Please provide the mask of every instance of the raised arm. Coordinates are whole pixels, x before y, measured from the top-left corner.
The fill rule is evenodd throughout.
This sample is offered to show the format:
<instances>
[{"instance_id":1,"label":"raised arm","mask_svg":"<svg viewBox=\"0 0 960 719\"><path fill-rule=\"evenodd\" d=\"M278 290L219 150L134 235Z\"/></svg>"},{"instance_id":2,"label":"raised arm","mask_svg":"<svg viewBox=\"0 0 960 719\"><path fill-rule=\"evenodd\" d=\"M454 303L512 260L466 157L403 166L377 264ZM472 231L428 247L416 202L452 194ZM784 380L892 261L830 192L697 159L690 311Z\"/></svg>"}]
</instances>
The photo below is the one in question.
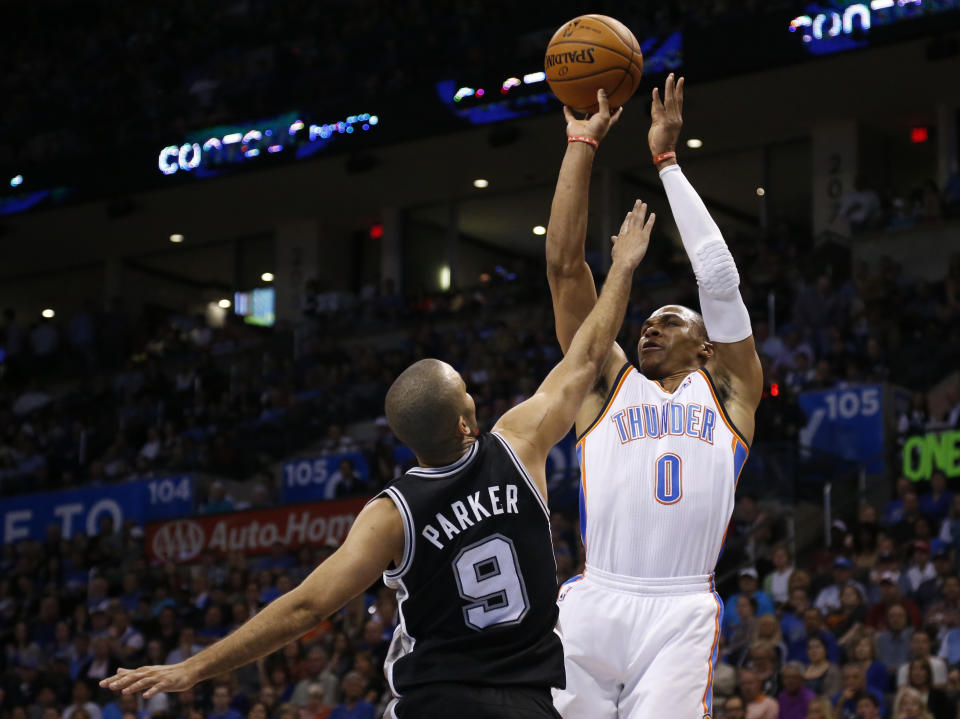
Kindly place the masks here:
<instances>
[{"instance_id":1,"label":"raised arm","mask_svg":"<svg viewBox=\"0 0 960 719\"><path fill-rule=\"evenodd\" d=\"M509 441L546 497L545 461L550 449L568 433L586 395L594 386L607 361L609 350L618 332L624 316L632 283L633 274L646 252L655 219L653 213L647 218L645 205L638 200L614 239L613 262L599 299L575 334L564 358L549 374L533 396L505 414L492 429Z\"/></svg>"},{"instance_id":2,"label":"raised arm","mask_svg":"<svg viewBox=\"0 0 960 719\"><path fill-rule=\"evenodd\" d=\"M622 108L611 116L606 95L603 90L598 90L599 112L585 120L577 120L570 108L564 107L568 144L561 167L552 203L546 238L546 256L548 279L552 297L557 337L563 353L567 352L575 334L597 301L596 289L591 271L585 260L585 249L591 172L597 147L613 124L620 119ZM622 358L617 361L617 369L627 360L621 351Z\"/></svg>"},{"instance_id":3,"label":"raised arm","mask_svg":"<svg viewBox=\"0 0 960 719\"><path fill-rule=\"evenodd\" d=\"M184 691L199 682L235 669L273 652L304 634L375 582L392 561L399 562L403 554L404 538L402 520L393 503L387 499L378 499L371 503L360 513L343 545L294 589L272 602L233 633L182 663L162 666L146 666L133 670L120 669L117 674L100 682L100 686L126 694L142 692L145 699L161 692Z\"/></svg>"},{"instance_id":4,"label":"raised arm","mask_svg":"<svg viewBox=\"0 0 960 719\"><path fill-rule=\"evenodd\" d=\"M720 231L703 202L679 167L675 155L682 125L684 78L676 82L671 72L666 81L664 97L661 102L658 88L653 89L652 122L648 137L649 146L659 171L683 244L697 278L702 317L714 352L707 365L720 387L726 407L737 427L752 441L756 409L761 398L763 382L762 369L756 350L749 316L739 290L740 278L736 265Z\"/></svg>"}]
</instances>

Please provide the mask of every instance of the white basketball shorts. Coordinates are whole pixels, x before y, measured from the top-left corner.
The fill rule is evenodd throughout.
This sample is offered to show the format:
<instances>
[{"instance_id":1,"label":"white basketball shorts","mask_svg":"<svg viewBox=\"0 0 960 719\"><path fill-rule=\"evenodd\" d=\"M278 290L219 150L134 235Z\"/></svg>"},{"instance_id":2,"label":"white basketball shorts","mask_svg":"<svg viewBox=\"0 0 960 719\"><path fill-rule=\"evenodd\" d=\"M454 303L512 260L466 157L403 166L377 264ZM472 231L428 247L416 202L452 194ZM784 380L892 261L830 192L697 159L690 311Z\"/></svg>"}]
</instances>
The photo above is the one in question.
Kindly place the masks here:
<instances>
[{"instance_id":1,"label":"white basketball shorts","mask_svg":"<svg viewBox=\"0 0 960 719\"><path fill-rule=\"evenodd\" d=\"M565 647L566 689L553 691L555 706L565 719L701 719L712 716L712 681L717 655L723 605L715 591L712 576L639 579L610 574L589 566L583 575L560 587L558 631Z\"/></svg>"}]
</instances>

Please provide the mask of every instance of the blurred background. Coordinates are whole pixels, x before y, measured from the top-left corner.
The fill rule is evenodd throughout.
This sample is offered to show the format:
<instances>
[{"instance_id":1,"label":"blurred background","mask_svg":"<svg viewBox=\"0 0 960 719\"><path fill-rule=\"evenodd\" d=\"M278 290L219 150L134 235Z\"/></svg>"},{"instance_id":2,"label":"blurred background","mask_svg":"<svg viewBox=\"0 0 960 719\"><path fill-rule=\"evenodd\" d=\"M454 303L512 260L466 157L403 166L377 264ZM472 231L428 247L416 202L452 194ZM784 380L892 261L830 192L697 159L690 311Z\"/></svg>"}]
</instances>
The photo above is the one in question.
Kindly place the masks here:
<instances>
[{"instance_id":1,"label":"blurred background","mask_svg":"<svg viewBox=\"0 0 960 719\"><path fill-rule=\"evenodd\" d=\"M645 81L597 153L590 205L587 258L600 282L609 263L608 241L636 197L646 200L660 218L620 339L633 359L641 321L666 301L697 306L696 287L647 148L650 90L674 70L688 79L681 164L720 226L737 260L766 376L757 432L716 578L728 607L715 704L730 717L761 703L746 666L783 717L866 716L840 689L878 696L881 716L899 718L904 689L915 689L936 718L955 717L960 685L959 505L952 500L960 482L960 0L614 2L530 4L470 0L105 3L99 0L5 3L0 35L0 561L0 715L5 719L201 718L323 718L328 710L381 712L386 694L380 666L397 614L391 593L377 586L306 639L253 668L162 701L113 701L94 682L114 667L178 659L217 638L294 584L339 544L363 502L414 462L381 417L384 393L398 372L423 356L443 358L464 374L484 429L531 392L559 358L544 266L544 230L565 141L563 117L543 78L543 52L556 27L584 11L610 14L630 26L645 52ZM571 436L552 452L548 469L560 582L583 566L577 519L578 470ZM798 661L810 696L791 688L789 661ZM820 638L829 652L824 665L808 656L807 640ZM887 626L892 605L908 607L907 626ZM910 660L933 666L929 684Z\"/></svg>"}]
</instances>

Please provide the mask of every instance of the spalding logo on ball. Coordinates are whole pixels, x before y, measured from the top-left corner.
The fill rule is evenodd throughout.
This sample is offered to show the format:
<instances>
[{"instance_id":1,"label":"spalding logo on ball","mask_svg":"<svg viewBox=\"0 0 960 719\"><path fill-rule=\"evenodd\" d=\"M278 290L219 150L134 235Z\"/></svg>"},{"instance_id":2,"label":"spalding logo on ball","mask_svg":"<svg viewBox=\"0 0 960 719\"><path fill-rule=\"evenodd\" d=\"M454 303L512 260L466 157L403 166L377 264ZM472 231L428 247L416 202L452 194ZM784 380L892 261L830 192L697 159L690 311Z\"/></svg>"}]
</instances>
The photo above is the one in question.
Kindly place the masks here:
<instances>
[{"instance_id":1,"label":"spalding logo on ball","mask_svg":"<svg viewBox=\"0 0 960 719\"><path fill-rule=\"evenodd\" d=\"M592 14L578 17L563 25L553 36L547 48L545 59L545 70L550 87L559 100L576 111L592 113L598 110L596 96L599 89L605 89L612 111L624 104L638 89L643 69L643 58L638 42L632 33L624 24L608 16Z\"/></svg>"}]
</instances>

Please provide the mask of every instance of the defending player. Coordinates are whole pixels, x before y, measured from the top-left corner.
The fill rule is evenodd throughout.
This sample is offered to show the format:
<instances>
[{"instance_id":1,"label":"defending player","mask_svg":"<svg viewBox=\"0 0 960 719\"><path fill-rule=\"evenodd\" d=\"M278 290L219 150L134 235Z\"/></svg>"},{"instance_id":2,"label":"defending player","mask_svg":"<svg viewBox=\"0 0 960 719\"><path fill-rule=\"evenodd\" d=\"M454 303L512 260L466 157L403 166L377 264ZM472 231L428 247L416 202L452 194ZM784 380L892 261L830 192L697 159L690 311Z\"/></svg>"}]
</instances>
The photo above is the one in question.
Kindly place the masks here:
<instances>
[{"instance_id":1,"label":"defending player","mask_svg":"<svg viewBox=\"0 0 960 719\"><path fill-rule=\"evenodd\" d=\"M664 103L654 89L649 144L698 283L702 316L687 307L669 305L656 310L642 326L636 369L619 346L613 343L598 384L586 398L576 418L581 479L581 530L586 552L586 572L560 589L560 628L566 656L567 688L555 693L555 704L565 719L658 718L698 719L712 715L712 672L715 664L722 605L714 590L713 573L734 504L734 490L754 433L754 414L762 392L762 375L747 311L740 296L738 271L716 224L676 163L675 151L682 123L683 79L675 84L672 73L666 82ZM592 276L584 258L589 180L595 146L615 121L601 93L599 114L581 122L565 109L569 142L558 181L547 234L547 263L559 341L564 352L597 298Z\"/></svg>"},{"instance_id":2,"label":"defending player","mask_svg":"<svg viewBox=\"0 0 960 719\"><path fill-rule=\"evenodd\" d=\"M415 452L419 465L389 486L360 513L342 547L293 590L274 601L234 633L181 664L124 670L100 683L103 687L151 696L161 691L183 691L196 683L244 665L296 639L375 582L382 573L387 585L397 589L400 621L384 668L392 690L399 698L386 713L395 719L447 717L453 711L459 719L558 717L551 701L550 688L564 686L563 651L557 634L556 573L546 500L545 460L548 452L569 430L586 393L594 385L624 316L634 270L645 254L654 219L639 202L623 223L603 294L571 342L566 355L531 398L506 413L489 434L478 435L474 403L456 370L437 360L422 360L402 372L386 396L386 417L395 434Z\"/></svg>"}]
</instances>

